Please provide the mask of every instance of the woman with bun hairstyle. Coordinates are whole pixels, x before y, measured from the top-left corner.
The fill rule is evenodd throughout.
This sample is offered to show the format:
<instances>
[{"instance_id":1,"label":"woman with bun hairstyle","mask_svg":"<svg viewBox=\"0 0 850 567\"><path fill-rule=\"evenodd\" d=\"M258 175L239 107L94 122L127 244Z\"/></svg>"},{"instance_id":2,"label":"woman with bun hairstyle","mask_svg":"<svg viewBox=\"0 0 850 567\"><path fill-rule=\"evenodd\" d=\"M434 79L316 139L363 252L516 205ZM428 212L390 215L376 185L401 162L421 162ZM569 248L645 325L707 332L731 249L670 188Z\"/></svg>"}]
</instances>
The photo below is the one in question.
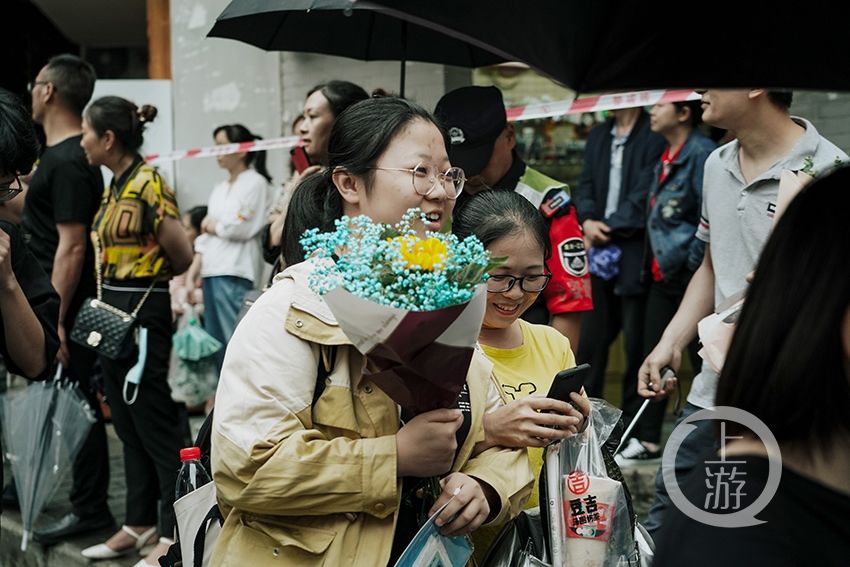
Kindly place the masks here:
<instances>
[{"instance_id":1,"label":"woman with bun hairstyle","mask_svg":"<svg viewBox=\"0 0 850 567\"><path fill-rule=\"evenodd\" d=\"M146 333L146 342L118 359L100 357L106 394L110 404L113 423L123 445L125 467L126 503L125 525L105 542L85 549L82 554L89 559L108 559L134 552L148 555L135 566L156 565L157 558L166 552L174 530L173 502L183 436L182 414L171 397L167 381L172 330L169 288L169 278L185 271L192 262L193 252L182 225L174 191L166 183L155 168L145 163L139 152L145 127L156 117L156 108L148 105L139 108L133 103L115 95L94 100L84 113L81 145L90 164L107 166L114 174L91 228L97 256L96 267L102 274L102 301L129 313L142 303L136 319L141 343ZM127 378L141 371L139 384L129 383Z\"/></svg>"}]
</instances>

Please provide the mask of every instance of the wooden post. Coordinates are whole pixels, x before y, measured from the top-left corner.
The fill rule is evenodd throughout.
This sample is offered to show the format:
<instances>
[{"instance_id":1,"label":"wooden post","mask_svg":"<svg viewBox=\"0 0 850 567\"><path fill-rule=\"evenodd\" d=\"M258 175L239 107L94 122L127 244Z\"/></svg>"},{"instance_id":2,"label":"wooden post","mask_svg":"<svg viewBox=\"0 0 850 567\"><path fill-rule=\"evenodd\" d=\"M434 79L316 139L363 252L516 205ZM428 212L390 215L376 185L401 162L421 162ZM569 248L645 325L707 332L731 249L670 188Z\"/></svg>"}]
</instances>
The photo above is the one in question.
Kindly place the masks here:
<instances>
[{"instance_id":1,"label":"wooden post","mask_svg":"<svg viewBox=\"0 0 850 567\"><path fill-rule=\"evenodd\" d=\"M146 0L148 51L149 56L148 73L150 79L172 79L171 63L170 24L169 0Z\"/></svg>"}]
</instances>

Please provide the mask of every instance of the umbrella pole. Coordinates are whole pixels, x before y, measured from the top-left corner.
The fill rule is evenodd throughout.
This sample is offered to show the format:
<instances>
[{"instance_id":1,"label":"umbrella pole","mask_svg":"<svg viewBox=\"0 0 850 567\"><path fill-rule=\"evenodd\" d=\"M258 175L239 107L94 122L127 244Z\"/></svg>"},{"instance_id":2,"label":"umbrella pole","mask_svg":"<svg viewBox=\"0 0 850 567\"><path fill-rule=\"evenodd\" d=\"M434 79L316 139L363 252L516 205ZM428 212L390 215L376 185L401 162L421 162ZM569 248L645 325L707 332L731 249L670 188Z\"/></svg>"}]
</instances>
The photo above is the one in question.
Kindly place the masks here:
<instances>
[{"instance_id":1,"label":"umbrella pole","mask_svg":"<svg viewBox=\"0 0 850 567\"><path fill-rule=\"evenodd\" d=\"M407 20L402 20L402 30L401 28L403 54L400 63L400 90L399 95L402 99L405 97L406 70L406 58L407 36Z\"/></svg>"}]
</instances>

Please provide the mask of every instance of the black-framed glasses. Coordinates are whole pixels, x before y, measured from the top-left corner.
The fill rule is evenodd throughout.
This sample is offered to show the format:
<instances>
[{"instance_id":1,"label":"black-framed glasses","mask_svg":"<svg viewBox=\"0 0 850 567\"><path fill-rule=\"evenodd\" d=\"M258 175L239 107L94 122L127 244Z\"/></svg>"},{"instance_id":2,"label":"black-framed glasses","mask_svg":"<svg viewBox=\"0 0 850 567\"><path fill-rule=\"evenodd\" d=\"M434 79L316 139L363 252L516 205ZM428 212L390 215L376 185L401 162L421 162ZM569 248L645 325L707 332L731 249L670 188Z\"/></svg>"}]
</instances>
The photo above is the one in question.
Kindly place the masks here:
<instances>
[{"instance_id":1,"label":"black-framed glasses","mask_svg":"<svg viewBox=\"0 0 850 567\"><path fill-rule=\"evenodd\" d=\"M438 184L442 185L448 199L456 199L461 193L466 180L463 170L458 167L452 167L441 173L436 166L421 161L413 168L374 167L370 169L392 171L411 172L413 187L416 193L424 197L428 196Z\"/></svg>"},{"instance_id":2,"label":"black-framed glasses","mask_svg":"<svg viewBox=\"0 0 850 567\"><path fill-rule=\"evenodd\" d=\"M520 285L522 291L530 293L538 293L544 290L547 286L552 276L551 274L539 274L520 277L509 275L491 275L487 281L487 291L493 293L505 293L511 290L518 281Z\"/></svg>"},{"instance_id":3,"label":"black-framed glasses","mask_svg":"<svg viewBox=\"0 0 850 567\"><path fill-rule=\"evenodd\" d=\"M27 87L27 92L32 93L34 89L37 85L45 85L51 83L51 81L41 81L35 80L37 81L32 81L28 82Z\"/></svg>"},{"instance_id":4,"label":"black-framed glasses","mask_svg":"<svg viewBox=\"0 0 850 567\"><path fill-rule=\"evenodd\" d=\"M5 202L10 200L23 191L23 187L18 175L15 174L14 178L6 182L0 183L0 202ZM16 187L12 187L13 183L17 185Z\"/></svg>"}]
</instances>

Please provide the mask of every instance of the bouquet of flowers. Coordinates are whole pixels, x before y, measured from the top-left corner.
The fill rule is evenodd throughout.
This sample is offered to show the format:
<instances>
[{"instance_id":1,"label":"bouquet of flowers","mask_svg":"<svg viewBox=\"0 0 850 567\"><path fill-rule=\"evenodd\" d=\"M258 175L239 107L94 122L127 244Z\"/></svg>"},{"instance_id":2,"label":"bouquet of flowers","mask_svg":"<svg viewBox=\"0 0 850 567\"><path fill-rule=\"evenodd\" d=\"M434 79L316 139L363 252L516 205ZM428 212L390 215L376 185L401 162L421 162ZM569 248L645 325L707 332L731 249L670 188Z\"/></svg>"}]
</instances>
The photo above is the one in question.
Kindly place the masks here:
<instances>
[{"instance_id":1,"label":"bouquet of flowers","mask_svg":"<svg viewBox=\"0 0 850 567\"><path fill-rule=\"evenodd\" d=\"M344 217L335 222L335 232L321 233L316 229L305 232L301 243L308 256L329 259L318 263L309 280L311 287L322 296L353 345L369 359L369 379L405 409L415 414L452 406L462 390L485 311L487 273L504 260L491 257L477 238L469 237L460 242L446 227L439 232L428 232L420 237L413 227L414 222L425 219L419 209L410 209L396 226L377 223L364 216L351 219Z\"/></svg>"}]
</instances>

